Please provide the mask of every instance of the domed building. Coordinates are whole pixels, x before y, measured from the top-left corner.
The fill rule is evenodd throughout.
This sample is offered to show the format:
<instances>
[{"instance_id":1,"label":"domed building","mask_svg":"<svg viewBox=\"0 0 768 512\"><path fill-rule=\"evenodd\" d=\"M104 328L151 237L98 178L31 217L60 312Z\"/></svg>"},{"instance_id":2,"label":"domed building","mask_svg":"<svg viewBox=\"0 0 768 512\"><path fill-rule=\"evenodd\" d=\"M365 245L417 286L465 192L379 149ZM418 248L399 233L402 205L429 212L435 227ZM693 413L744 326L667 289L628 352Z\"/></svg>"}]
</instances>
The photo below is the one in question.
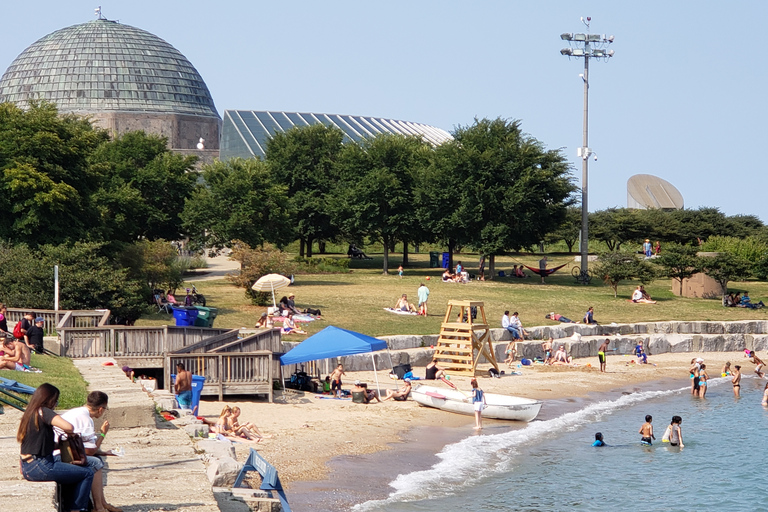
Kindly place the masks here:
<instances>
[{"instance_id":1,"label":"domed building","mask_svg":"<svg viewBox=\"0 0 768 512\"><path fill-rule=\"evenodd\" d=\"M32 100L45 100L56 104L60 112L91 116L96 124L116 135L133 130L142 130L167 137L171 149L201 156L205 161L218 154L221 120L207 86L194 66L173 46L153 34L131 26L101 18L96 20L58 30L38 40L21 53L8 68L0 80L0 102L12 102L24 109ZM205 140L205 151L198 151L200 138Z\"/></svg>"}]
</instances>

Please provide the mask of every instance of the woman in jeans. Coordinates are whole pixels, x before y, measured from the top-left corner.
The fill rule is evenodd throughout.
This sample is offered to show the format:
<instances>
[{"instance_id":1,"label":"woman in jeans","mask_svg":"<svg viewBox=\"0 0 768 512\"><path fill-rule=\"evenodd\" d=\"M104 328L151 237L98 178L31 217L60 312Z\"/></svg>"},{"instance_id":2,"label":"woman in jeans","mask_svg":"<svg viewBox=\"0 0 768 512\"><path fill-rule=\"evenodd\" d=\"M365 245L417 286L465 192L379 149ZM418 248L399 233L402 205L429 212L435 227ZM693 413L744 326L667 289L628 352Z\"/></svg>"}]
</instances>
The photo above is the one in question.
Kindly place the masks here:
<instances>
[{"instance_id":1,"label":"woman in jeans","mask_svg":"<svg viewBox=\"0 0 768 512\"><path fill-rule=\"evenodd\" d=\"M65 504L64 510L83 511L88 509L93 472L90 468L62 462L58 457L54 459L54 426L68 433L73 433L73 426L56 414L53 410L58 405L59 390L51 384L45 383L38 387L32 396L20 423L16 438L21 444L21 470L25 479L31 481L53 481L74 487L73 503Z\"/></svg>"}]
</instances>

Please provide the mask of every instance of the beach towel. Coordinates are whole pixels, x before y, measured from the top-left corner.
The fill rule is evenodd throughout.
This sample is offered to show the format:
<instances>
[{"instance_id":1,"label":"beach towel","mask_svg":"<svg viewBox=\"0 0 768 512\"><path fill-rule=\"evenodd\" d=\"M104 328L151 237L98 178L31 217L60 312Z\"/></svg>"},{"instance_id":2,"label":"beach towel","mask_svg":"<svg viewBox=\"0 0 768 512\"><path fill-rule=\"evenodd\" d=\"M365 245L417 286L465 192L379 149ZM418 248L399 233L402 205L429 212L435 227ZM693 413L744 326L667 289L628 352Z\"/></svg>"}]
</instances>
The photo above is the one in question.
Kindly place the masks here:
<instances>
[{"instance_id":1,"label":"beach towel","mask_svg":"<svg viewBox=\"0 0 768 512\"><path fill-rule=\"evenodd\" d=\"M382 308L386 311L390 313L401 315L419 316L417 312L404 311L392 308Z\"/></svg>"}]
</instances>

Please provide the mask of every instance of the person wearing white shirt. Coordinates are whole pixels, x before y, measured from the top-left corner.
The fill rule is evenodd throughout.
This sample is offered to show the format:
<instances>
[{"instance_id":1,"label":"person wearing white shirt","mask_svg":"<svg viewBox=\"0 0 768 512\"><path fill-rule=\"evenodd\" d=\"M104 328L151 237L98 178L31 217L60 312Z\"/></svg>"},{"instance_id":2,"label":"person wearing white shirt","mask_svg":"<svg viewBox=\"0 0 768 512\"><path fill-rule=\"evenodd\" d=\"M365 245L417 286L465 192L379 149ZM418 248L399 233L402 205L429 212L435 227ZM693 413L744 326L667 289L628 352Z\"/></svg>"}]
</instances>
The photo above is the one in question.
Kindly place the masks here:
<instances>
[{"instance_id":1,"label":"person wearing white shirt","mask_svg":"<svg viewBox=\"0 0 768 512\"><path fill-rule=\"evenodd\" d=\"M508 309L504 314L502 318L502 327L511 333L513 337L513 340L522 339L521 334L522 325L517 317L517 311L510 318Z\"/></svg>"},{"instance_id":2,"label":"person wearing white shirt","mask_svg":"<svg viewBox=\"0 0 768 512\"><path fill-rule=\"evenodd\" d=\"M60 416L73 425L74 433L81 435L88 460L88 465L94 470L94 476L91 491L95 512L122 512L122 509L113 506L106 501L103 490L103 471L104 463L97 455L106 455L112 453L101 451L101 445L109 429L109 421L104 421L99 431L95 431L93 418L101 418L108 408L108 396L100 391L93 391L88 396L86 406L71 409ZM57 441L62 432L55 429Z\"/></svg>"}]
</instances>

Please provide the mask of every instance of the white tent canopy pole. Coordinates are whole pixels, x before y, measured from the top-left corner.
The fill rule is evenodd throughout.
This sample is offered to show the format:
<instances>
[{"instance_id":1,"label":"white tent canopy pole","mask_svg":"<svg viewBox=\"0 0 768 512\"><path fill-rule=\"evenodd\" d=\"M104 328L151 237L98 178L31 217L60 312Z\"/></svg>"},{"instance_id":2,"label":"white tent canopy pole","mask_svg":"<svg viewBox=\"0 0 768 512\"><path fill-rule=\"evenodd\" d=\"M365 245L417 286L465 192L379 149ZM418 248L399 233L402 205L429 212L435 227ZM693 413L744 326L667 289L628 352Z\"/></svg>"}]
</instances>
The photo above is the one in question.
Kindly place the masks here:
<instances>
[{"instance_id":1,"label":"white tent canopy pole","mask_svg":"<svg viewBox=\"0 0 768 512\"><path fill-rule=\"evenodd\" d=\"M373 367L374 375L376 383L377 392L380 398L381 394L378 377L376 367L374 355L374 352L371 352L371 356Z\"/></svg>"}]
</instances>

